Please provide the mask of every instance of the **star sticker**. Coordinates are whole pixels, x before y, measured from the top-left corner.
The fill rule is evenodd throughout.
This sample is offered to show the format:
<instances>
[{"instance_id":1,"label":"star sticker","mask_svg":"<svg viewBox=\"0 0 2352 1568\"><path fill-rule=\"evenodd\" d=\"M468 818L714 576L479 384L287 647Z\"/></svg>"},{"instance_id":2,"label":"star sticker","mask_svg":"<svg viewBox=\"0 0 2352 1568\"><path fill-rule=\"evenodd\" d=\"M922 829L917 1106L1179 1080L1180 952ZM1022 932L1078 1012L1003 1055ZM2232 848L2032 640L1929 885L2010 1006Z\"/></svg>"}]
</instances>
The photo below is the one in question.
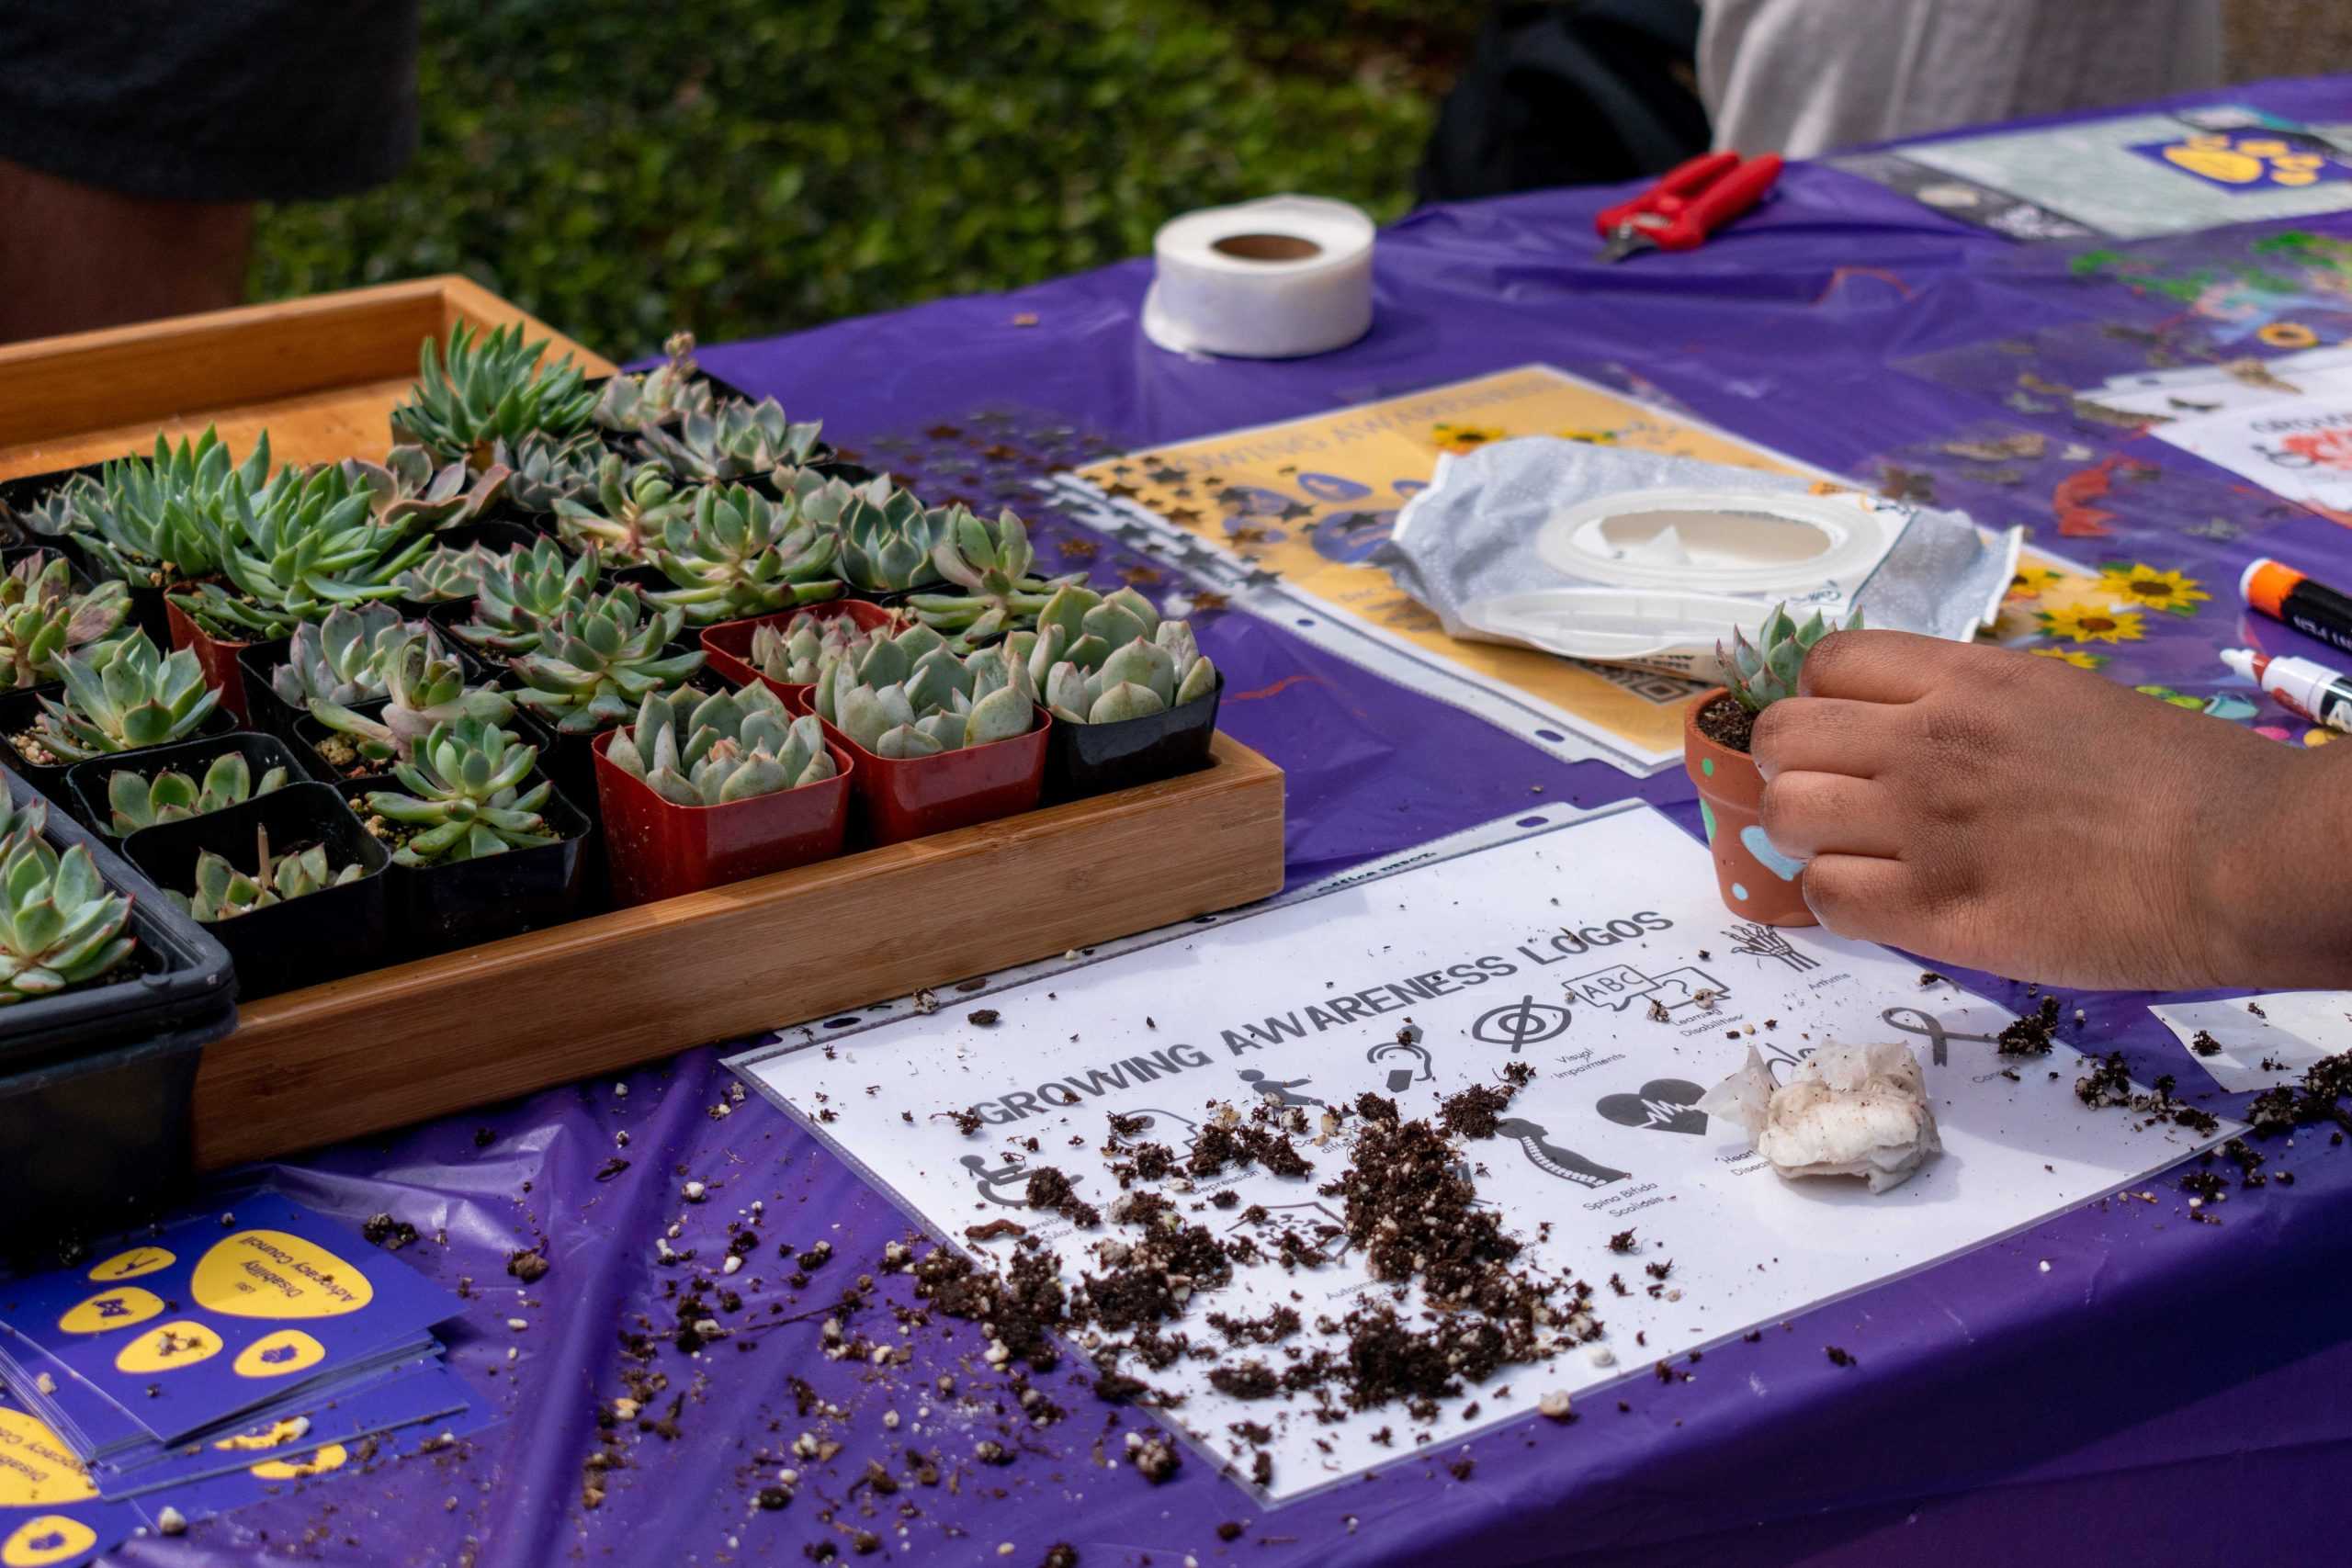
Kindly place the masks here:
<instances>
[{"instance_id":1,"label":"star sticker","mask_svg":"<svg viewBox=\"0 0 2352 1568\"><path fill-rule=\"evenodd\" d=\"M959 427L950 424L942 423L929 428L924 434L931 439L944 441L959 437L963 433Z\"/></svg>"},{"instance_id":2,"label":"star sticker","mask_svg":"<svg viewBox=\"0 0 2352 1568\"><path fill-rule=\"evenodd\" d=\"M1181 481L1188 476L1182 468L1164 465L1147 471L1147 478L1154 482L1163 484L1173 484Z\"/></svg>"},{"instance_id":3,"label":"star sticker","mask_svg":"<svg viewBox=\"0 0 2352 1568\"><path fill-rule=\"evenodd\" d=\"M1125 521L1110 531L1114 536L1132 546L1140 547L1151 538L1150 531L1140 524L1131 521Z\"/></svg>"},{"instance_id":4,"label":"star sticker","mask_svg":"<svg viewBox=\"0 0 2352 1568\"><path fill-rule=\"evenodd\" d=\"M1279 574L1260 567L1255 567L1242 577L1238 583L1244 590L1269 587L1279 583L1282 580Z\"/></svg>"},{"instance_id":5,"label":"star sticker","mask_svg":"<svg viewBox=\"0 0 2352 1568\"><path fill-rule=\"evenodd\" d=\"M997 442L983 448L979 454L982 457L997 461L1017 461L1023 455L1016 449L1002 442Z\"/></svg>"},{"instance_id":6,"label":"star sticker","mask_svg":"<svg viewBox=\"0 0 2352 1568\"><path fill-rule=\"evenodd\" d=\"M1295 502L1287 504L1276 514L1279 519L1284 521L1294 521L1313 515L1314 508Z\"/></svg>"},{"instance_id":7,"label":"star sticker","mask_svg":"<svg viewBox=\"0 0 2352 1568\"><path fill-rule=\"evenodd\" d=\"M1202 520L1202 513L1191 506L1168 509L1163 514L1171 522L1183 526L1197 525Z\"/></svg>"},{"instance_id":8,"label":"star sticker","mask_svg":"<svg viewBox=\"0 0 2352 1568\"><path fill-rule=\"evenodd\" d=\"M1250 498L1246 491L1238 487L1228 487L1216 493L1216 499L1219 503L1231 508L1239 509L1245 506Z\"/></svg>"},{"instance_id":9,"label":"star sticker","mask_svg":"<svg viewBox=\"0 0 2352 1568\"><path fill-rule=\"evenodd\" d=\"M1140 493L1135 487L1122 482L1113 482L1102 487L1104 495L1115 499L1133 499Z\"/></svg>"}]
</instances>

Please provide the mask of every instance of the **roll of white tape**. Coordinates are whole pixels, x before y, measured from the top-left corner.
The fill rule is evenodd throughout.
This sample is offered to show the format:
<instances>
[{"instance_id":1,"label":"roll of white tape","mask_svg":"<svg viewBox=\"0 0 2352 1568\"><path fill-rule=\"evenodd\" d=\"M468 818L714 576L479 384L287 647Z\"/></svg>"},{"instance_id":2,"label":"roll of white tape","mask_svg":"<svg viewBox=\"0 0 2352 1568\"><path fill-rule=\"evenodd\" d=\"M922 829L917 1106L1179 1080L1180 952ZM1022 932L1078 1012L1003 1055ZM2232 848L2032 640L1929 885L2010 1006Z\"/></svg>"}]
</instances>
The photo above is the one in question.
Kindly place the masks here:
<instances>
[{"instance_id":1,"label":"roll of white tape","mask_svg":"<svg viewBox=\"0 0 2352 1568\"><path fill-rule=\"evenodd\" d=\"M1335 199L1287 195L1185 214L1162 225L1155 239L1156 276L1144 305L1143 330L1153 343L1170 351L1258 358L1302 357L1343 346L1364 335L1372 321L1374 224L1362 210Z\"/></svg>"}]
</instances>

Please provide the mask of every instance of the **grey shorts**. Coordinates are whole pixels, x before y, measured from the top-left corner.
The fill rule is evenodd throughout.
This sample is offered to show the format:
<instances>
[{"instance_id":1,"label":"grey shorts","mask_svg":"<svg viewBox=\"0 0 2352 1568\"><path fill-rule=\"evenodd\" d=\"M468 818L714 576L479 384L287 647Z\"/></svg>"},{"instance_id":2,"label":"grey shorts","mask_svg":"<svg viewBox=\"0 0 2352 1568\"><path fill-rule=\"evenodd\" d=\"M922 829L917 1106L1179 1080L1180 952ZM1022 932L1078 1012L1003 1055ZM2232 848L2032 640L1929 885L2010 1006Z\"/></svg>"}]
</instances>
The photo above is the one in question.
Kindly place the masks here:
<instances>
[{"instance_id":1,"label":"grey shorts","mask_svg":"<svg viewBox=\"0 0 2352 1568\"><path fill-rule=\"evenodd\" d=\"M413 154L417 138L416 68L420 0L0 0L0 157L62 178L140 197L215 201L307 199L350 194L389 179Z\"/></svg>"}]
</instances>

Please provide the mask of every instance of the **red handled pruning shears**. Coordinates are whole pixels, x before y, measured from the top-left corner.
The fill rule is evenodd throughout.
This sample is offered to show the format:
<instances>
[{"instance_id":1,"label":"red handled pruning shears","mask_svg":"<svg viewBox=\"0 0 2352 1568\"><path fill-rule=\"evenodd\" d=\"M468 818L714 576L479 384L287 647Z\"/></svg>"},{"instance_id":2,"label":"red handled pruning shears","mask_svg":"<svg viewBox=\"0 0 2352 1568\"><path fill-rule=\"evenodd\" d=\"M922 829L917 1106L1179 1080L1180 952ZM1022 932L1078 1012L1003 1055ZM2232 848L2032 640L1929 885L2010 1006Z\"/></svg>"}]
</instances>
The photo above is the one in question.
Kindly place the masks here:
<instances>
[{"instance_id":1,"label":"red handled pruning shears","mask_svg":"<svg viewBox=\"0 0 2352 1568\"><path fill-rule=\"evenodd\" d=\"M1752 208L1773 186L1783 168L1783 159L1773 152L1745 160L1736 152L1726 151L1701 156L1676 167L1642 196L1602 210L1596 218L1596 229L1607 242L1597 259L1611 264L1639 249L1649 247L1676 251L1697 247L1713 231Z\"/></svg>"}]
</instances>

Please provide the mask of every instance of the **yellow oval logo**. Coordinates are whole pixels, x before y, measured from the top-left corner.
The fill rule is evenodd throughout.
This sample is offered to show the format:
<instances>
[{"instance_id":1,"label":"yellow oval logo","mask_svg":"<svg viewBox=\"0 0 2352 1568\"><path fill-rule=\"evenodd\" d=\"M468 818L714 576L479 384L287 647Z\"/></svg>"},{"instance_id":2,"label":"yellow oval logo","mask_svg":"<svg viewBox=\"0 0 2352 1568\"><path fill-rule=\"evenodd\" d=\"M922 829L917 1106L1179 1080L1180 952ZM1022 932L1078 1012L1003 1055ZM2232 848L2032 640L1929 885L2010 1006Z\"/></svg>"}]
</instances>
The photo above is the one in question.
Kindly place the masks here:
<instances>
[{"instance_id":1,"label":"yellow oval logo","mask_svg":"<svg viewBox=\"0 0 2352 1568\"><path fill-rule=\"evenodd\" d=\"M300 1330L288 1329L274 1332L243 1348L232 1365L237 1376L252 1379L276 1378L304 1370L322 1362L326 1354L324 1347L312 1337Z\"/></svg>"},{"instance_id":2,"label":"yellow oval logo","mask_svg":"<svg viewBox=\"0 0 2352 1568\"><path fill-rule=\"evenodd\" d=\"M123 1347L114 1361L117 1370L125 1373L142 1374L168 1371L209 1359L223 1348L223 1342L215 1331L200 1323L180 1319L144 1331Z\"/></svg>"},{"instance_id":3,"label":"yellow oval logo","mask_svg":"<svg viewBox=\"0 0 2352 1568\"><path fill-rule=\"evenodd\" d=\"M70 1561L96 1547L97 1537L89 1527L72 1517L52 1515L36 1517L20 1526L0 1544L0 1562L6 1568L43 1568Z\"/></svg>"},{"instance_id":4,"label":"yellow oval logo","mask_svg":"<svg viewBox=\"0 0 2352 1568\"><path fill-rule=\"evenodd\" d=\"M99 1263L90 1270L88 1278L94 1281L104 1283L119 1282L158 1271L172 1265L176 1259L173 1253L159 1247L143 1247L119 1253Z\"/></svg>"},{"instance_id":5,"label":"yellow oval logo","mask_svg":"<svg viewBox=\"0 0 2352 1568\"><path fill-rule=\"evenodd\" d=\"M97 1496L97 1492L66 1444L38 1418L16 1409L0 1408L0 1450L5 1450L8 1462L0 1465L0 1507L55 1506Z\"/></svg>"},{"instance_id":6,"label":"yellow oval logo","mask_svg":"<svg viewBox=\"0 0 2352 1568\"><path fill-rule=\"evenodd\" d=\"M301 1416L294 1416L282 1419L259 1431L242 1433L216 1441L213 1446L220 1450L264 1450L275 1448L305 1435L310 1427L309 1418Z\"/></svg>"},{"instance_id":7,"label":"yellow oval logo","mask_svg":"<svg viewBox=\"0 0 2352 1568\"><path fill-rule=\"evenodd\" d=\"M268 1319L301 1319L340 1316L364 1309L372 1299L372 1287L363 1272L328 1250L302 1237L276 1230L257 1229L234 1234L209 1249L195 1267L190 1288L198 1306L230 1316Z\"/></svg>"},{"instance_id":8,"label":"yellow oval logo","mask_svg":"<svg viewBox=\"0 0 2352 1568\"><path fill-rule=\"evenodd\" d=\"M162 1314L165 1304L153 1293L141 1288L129 1287L109 1291L89 1298L68 1310L59 1320L59 1328L65 1333L88 1335L107 1332L141 1324Z\"/></svg>"},{"instance_id":9,"label":"yellow oval logo","mask_svg":"<svg viewBox=\"0 0 2352 1568\"><path fill-rule=\"evenodd\" d=\"M298 1460L262 1461L250 1467L250 1472L257 1477L269 1480L291 1480L322 1473L341 1468L347 1461L347 1451L344 1445L330 1443Z\"/></svg>"}]
</instances>

